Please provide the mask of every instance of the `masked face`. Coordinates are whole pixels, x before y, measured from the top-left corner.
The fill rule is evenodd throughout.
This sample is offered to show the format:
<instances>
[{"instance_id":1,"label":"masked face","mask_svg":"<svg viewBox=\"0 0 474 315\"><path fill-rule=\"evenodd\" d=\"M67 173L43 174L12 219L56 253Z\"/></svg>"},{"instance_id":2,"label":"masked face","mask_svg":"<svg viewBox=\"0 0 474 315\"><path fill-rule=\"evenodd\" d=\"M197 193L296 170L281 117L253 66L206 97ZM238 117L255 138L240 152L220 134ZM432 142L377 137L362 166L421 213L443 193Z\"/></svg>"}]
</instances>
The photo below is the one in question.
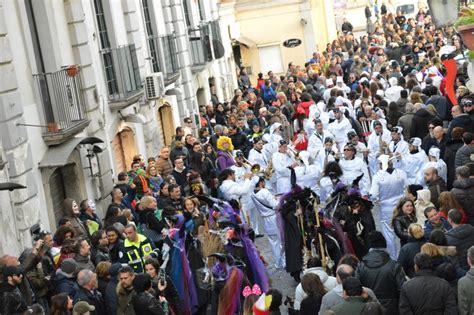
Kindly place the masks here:
<instances>
[{"instance_id":1,"label":"masked face","mask_svg":"<svg viewBox=\"0 0 474 315\"><path fill-rule=\"evenodd\" d=\"M96 210L96 205L94 201L93 200L89 200L88 202L88 206L94 211Z\"/></svg>"}]
</instances>

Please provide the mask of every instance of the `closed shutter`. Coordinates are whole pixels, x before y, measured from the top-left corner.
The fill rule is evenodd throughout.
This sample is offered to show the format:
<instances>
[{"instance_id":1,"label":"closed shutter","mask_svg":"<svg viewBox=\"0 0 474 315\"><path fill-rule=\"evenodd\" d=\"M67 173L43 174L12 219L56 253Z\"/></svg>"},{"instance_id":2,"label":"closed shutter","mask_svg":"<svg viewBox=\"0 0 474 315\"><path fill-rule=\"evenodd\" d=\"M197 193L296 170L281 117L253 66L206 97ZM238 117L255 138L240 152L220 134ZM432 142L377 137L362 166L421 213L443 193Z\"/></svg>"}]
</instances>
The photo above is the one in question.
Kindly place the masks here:
<instances>
[{"instance_id":1,"label":"closed shutter","mask_svg":"<svg viewBox=\"0 0 474 315\"><path fill-rule=\"evenodd\" d=\"M113 138L112 145L113 154L115 161L115 166L117 173L119 172L126 171L125 161L121 140L120 133Z\"/></svg>"},{"instance_id":2,"label":"closed shutter","mask_svg":"<svg viewBox=\"0 0 474 315\"><path fill-rule=\"evenodd\" d=\"M172 141L173 136L175 129L173 121L172 108L168 105L166 104L161 107L160 106L159 112L162 131L163 139L166 146L170 146Z\"/></svg>"},{"instance_id":3,"label":"closed shutter","mask_svg":"<svg viewBox=\"0 0 474 315\"><path fill-rule=\"evenodd\" d=\"M64 215L63 206L63 202L66 197L65 189L64 184L62 172L62 168L57 168L53 173L50 178L49 182L50 190L50 194L53 206L54 216L57 224Z\"/></svg>"}]
</instances>

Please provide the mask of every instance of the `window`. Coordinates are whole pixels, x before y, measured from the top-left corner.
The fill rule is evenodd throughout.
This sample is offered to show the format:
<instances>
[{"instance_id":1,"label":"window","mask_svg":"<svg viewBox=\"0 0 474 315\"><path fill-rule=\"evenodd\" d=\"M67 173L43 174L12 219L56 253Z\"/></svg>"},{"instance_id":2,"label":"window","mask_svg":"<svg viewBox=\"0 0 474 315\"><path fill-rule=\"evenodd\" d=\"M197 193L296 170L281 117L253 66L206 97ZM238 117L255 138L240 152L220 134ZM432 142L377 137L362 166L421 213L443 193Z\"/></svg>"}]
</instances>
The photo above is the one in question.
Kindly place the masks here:
<instances>
[{"instance_id":1,"label":"window","mask_svg":"<svg viewBox=\"0 0 474 315\"><path fill-rule=\"evenodd\" d=\"M270 46L259 47L260 65L260 72L267 73L271 70L275 73L283 73L284 71L281 54L280 45L272 45Z\"/></svg>"},{"instance_id":2,"label":"window","mask_svg":"<svg viewBox=\"0 0 474 315\"><path fill-rule=\"evenodd\" d=\"M202 0L197 0L198 4L199 13L200 19L201 21L205 21L204 12L204 8Z\"/></svg>"},{"instance_id":3,"label":"window","mask_svg":"<svg viewBox=\"0 0 474 315\"><path fill-rule=\"evenodd\" d=\"M109 95L114 95L112 94L118 93L118 89L117 80L115 72L110 44L107 29L106 19L102 2L102 0L94 0L94 5L96 13L100 43L102 51L102 57L104 66L104 70L106 77L106 83Z\"/></svg>"},{"instance_id":4,"label":"window","mask_svg":"<svg viewBox=\"0 0 474 315\"><path fill-rule=\"evenodd\" d=\"M190 11L189 9L188 0L183 0L183 7L185 20L187 27L191 27Z\"/></svg>"},{"instance_id":5,"label":"window","mask_svg":"<svg viewBox=\"0 0 474 315\"><path fill-rule=\"evenodd\" d=\"M158 51L158 43L159 45L158 39L154 36L154 32L152 22L152 17L150 11L149 0L142 0L143 12L145 23L146 30L148 41L150 51L152 68L153 72L160 72L160 63Z\"/></svg>"}]
</instances>

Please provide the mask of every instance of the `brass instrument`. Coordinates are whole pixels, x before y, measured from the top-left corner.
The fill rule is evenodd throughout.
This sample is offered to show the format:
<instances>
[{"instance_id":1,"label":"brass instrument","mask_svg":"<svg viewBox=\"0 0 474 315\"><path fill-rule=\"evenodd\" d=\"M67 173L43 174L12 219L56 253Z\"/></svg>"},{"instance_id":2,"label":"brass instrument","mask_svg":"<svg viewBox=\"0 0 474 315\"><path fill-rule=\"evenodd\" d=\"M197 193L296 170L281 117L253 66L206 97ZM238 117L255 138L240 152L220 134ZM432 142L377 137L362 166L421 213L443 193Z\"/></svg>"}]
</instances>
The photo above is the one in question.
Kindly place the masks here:
<instances>
[{"instance_id":1,"label":"brass instrument","mask_svg":"<svg viewBox=\"0 0 474 315\"><path fill-rule=\"evenodd\" d=\"M273 163L271 158L268 162L267 167L267 168L264 173L264 175L265 179L270 180L273 175Z\"/></svg>"},{"instance_id":2,"label":"brass instrument","mask_svg":"<svg viewBox=\"0 0 474 315\"><path fill-rule=\"evenodd\" d=\"M380 155L382 155L386 154L386 152L388 145L383 141L382 140L382 133L379 137L379 151Z\"/></svg>"},{"instance_id":3,"label":"brass instrument","mask_svg":"<svg viewBox=\"0 0 474 315\"><path fill-rule=\"evenodd\" d=\"M288 150L292 153L295 160L300 160L300 152L288 146Z\"/></svg>"},{"instance_id":4,"label":"brass instrument","mask_svg":"<svg viewBox=\"0 0 474 315\"><path fill-rule=\"evenodd\" d=\"M244 163L243 164L248 166L250 169L251 173L255 175L261 172L261 166L258 164L251 164L246 158L242 158L244 159Z\"/></svg>"}]
</instances>

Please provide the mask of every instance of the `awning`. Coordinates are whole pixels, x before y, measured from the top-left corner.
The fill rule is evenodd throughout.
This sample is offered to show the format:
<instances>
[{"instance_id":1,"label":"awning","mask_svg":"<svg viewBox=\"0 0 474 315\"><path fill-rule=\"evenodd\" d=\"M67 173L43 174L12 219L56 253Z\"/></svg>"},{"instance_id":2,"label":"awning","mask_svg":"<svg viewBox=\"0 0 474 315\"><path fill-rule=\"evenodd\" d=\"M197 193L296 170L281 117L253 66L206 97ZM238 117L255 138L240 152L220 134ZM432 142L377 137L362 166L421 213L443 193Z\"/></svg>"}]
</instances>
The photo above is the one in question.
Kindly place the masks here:
<instances>
[{"instance_id":1,"label":"awning","mask_svg":"<svg viewBox=\"0 0 474 315\"><path fill-rule=\"evenodd\" d=\"M96 137L75 137L62 144L52 147L50 147L39 164L39 168L45 168L60 167L66 165L69 158L72 152L78 145L83 144L88 144L103 143L103 140Z\"/></svg>"},{"instance_id":2,"label":"awning","mask_svg":"<svg viewBox=\"0 0 474 315\"><path fill-rule=\"evenodd\" d=\"M0 183L0 191L7 190L12 191L18 189L24 189L27 187L20 184L12 182L6 182L4 183Z\"/></svg>"},{"instance_id":3,"label":"awning","mask_svg":"<svg viewBox=\"0 0 474 315\"><path fill-rule=\"evenodd\" d=\"M247 48L251 47L256 45L256 43L250 39L244 36L240 36L240 37L233 39L236 42L246 47Z\"/></svg>"}]
</instances>

